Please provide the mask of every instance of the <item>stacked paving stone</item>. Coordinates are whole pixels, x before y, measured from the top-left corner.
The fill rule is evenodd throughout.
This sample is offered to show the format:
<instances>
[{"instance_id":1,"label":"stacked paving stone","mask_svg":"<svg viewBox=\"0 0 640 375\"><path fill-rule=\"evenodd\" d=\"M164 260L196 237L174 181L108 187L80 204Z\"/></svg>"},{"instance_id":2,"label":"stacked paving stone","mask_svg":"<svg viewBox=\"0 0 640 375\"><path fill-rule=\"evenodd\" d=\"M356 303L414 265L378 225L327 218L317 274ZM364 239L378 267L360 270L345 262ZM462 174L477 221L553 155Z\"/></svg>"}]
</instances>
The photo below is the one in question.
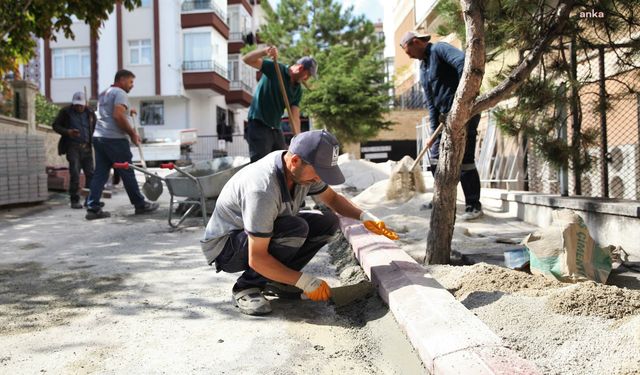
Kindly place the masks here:
<instances>
[{"instance_id":1,"label":"stacked paving stone","mask_svg":"<svg viewBox=\"0 0 640 375\"><path fill-rule=\"evenodd\" d=\"M45 155L44 138L38 135L16 134L0 134L0 206L12 204L43 201L48 198L47 183L47 176L45 170Z\"/></svg>"}]
</instances>

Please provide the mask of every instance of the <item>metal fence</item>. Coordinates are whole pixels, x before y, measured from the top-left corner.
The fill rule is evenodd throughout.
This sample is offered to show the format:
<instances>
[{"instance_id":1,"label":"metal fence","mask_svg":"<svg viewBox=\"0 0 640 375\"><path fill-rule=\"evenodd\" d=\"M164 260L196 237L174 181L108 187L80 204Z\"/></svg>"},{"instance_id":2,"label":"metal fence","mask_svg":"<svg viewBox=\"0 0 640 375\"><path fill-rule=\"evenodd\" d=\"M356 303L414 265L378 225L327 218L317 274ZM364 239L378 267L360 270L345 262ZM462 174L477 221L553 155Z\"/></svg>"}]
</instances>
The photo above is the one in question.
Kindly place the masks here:
<instances>
[{"instance_id":1,"label":"metal fence","mask_svg":"<svg viewBox=\"0 0 640 375\"><path fill-rule=\"evenodd\" d=\"M211 10L217 14L223 22L227 23L226 11L210 0L187 0L182 3L181 9L183 12L200 11L207 11Z\"/></svg>"},{"instance_id":2,"label":"metal fence","mask_svg":"<svg viewBox=\"0 0 640 375\"><path fill-rule=\"evenodd\" d=\"M394 98L393 105L395 109L426 109L425 100L426 100L424 95L423 90L419 82L418 82Z\"/></svg>"},{"instance_id":3,"label":"metal fence","mask_svg":"<svg viewBox=\"0 0 640 375\"><path fill-rule=\"evenodd\" d=\"M597 144L586 150L592 159L592 167L581 174L570 168L569 173L567 194L591 197L636 200L640 200L640 96L637 92L640 88L640 69L622 67L616 63L616 51L600 47L588 51L575 60L575 69L578 79L585 83L579 90L579 120L574 125L570 118L567 138L571 140L573 132L595 130L599 135ZM529 180L529 190L553 194L562 194L562 172L552 168L532 152L529 152L528 166Z\"/></svg>"},{"instance_id":4,"label":"metal fence","mask_svg":"<svg viewBox=\"0 0 640 375\"><path fill-rule=\"evenodd\" d=\"M232 137L233 141L229 142L225 141L219 142L219 137L215 135L204 135L198 136L197 143L193 145L192 152L190 156L193 161L197 161L208 160L217 156L244 156L249 157L249 146L242 134L234 134Z\"/></svg>"},{"instance_id":5,"label":"metal fence","mask_svg":"<svg viewBox=\"0 0 640 375\"><path fill-rule=\"evenodd\" d=\"M212 60L198 60L194 61L183 61L183 71L213 71L225 78L228 78L228 74L227 69L218 63Z\"/></svg>"}]
</instances>

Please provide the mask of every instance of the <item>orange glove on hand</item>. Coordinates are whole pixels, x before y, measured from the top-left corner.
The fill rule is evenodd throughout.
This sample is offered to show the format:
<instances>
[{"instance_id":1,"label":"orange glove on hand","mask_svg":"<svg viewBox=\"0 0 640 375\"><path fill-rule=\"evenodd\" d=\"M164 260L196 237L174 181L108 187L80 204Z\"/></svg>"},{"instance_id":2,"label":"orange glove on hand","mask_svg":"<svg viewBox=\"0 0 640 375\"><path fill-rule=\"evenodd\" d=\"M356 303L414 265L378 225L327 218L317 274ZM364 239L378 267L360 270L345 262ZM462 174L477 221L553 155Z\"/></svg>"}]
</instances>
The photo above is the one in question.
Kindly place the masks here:
<instances>
[{"instance_id":1,"label":"orange glove on hand","mask_svg":"<svg viewBox=\"0 0 640 375\"><path fill-rule=\"evenodd\" d=\"M295 286L303 290L306 296L313 301L327 301L331 296L331 289L325 281L305 273L304 272L296 283Z\"/></svg>"},{"instance_id":2,"label":"orange glove on hand","mask_svg":"<svg viewBox=\"0 0 640 375\"><path fill-rule=\"evenodd\" d=\"M374 233L379 235L383 235L391 240L398 240L399 238L396 232L387 228L384 222L369 212L367 211L363 211L360 217L360 219L363 223L366 229Z\"/></svg>"}]
</instances>

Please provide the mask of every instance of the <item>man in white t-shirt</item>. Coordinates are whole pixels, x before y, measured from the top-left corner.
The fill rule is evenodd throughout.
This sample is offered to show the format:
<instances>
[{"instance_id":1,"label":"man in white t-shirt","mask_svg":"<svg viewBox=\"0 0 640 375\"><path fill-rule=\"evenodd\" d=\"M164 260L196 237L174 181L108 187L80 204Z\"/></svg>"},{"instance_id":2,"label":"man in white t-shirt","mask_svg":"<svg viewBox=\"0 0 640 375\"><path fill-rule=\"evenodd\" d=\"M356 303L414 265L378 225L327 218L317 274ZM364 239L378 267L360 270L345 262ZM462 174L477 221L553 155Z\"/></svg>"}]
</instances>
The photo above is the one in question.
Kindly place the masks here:
<instances>
[{"instance_id":1,"label":"man in white t-shirt","mask_svg":"<svg viewBox=\"0 0 640 375\"><path fill-rule=\"evenodd\" d=\"M140 144L141 139L130 122L129 115L132 111L129 104L127 95L134 86L135 75L130 71L122 69L118 71L115 76L113 85L99 95L98 102L98 108L97 121L93 136L93 144L95 152L95 171L90 187L90 193L87 203L87 210L86 219L91 220L105 218L110 216L109 212L103 211L100 204L100 199L105 184L108 180L111 168L115 162L132 162L132 156L127 135L135 145ZM133 169L118 169L117 172L120 176L131 203L135 208L135 214L143 214L155 211L159 204L146 201L140 191Z\"/></svg>"}]
</instances>

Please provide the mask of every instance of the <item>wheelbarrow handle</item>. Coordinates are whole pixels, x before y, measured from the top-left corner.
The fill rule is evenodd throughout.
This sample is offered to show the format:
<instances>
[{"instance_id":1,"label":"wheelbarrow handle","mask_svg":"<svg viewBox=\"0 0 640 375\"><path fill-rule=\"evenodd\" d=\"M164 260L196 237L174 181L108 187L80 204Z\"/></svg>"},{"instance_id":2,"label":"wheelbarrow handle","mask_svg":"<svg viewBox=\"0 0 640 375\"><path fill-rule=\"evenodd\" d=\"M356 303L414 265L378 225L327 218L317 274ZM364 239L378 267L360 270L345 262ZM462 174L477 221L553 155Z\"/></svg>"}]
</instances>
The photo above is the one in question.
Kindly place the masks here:
<instances>
[{"instance_id":1,"label":"wheelbarrow handle","mask_svg":"<svg viewBox=\"0 0 640 375\"><path fill-rule=\"evenodd\" d=\"M170 170L174 169L175 166L174 163L162 163L164 164L160 164L160 168L165 169L172 169Z\"/></svg>"},{"instance_id":2,"label":"wheelbarrow handle","mask_svg":"<svg viewBox=\"0 0 640 375\"><path fill-rule=\"evenodd\" d=\"M115 162L117 163L113 163L113 168L118 169L129 169L129 163L127 162Z\"/></svg>"}]
</instances>

